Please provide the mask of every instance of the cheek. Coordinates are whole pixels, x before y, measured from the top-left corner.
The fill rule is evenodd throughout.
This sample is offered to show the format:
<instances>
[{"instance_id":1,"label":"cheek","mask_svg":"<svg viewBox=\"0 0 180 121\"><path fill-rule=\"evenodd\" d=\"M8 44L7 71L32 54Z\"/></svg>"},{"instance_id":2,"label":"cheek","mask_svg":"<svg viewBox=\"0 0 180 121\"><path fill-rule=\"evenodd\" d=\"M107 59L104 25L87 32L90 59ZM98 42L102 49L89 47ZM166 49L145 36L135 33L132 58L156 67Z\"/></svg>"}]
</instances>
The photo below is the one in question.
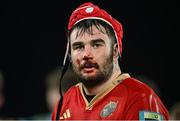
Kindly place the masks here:
<instances>
[{"instance_id":1,"label":"cheek","mask_svg":"<svg viewBox=\"0 0 180 121\"><path fill-rule=\"evenodd\" d=\"M77 65L75 66L80 65L80 57L79 59L77 55L72 55L71 57L73 64Z\"/></svg>"},{"instance_id":2,"label":"cheek","mask_svg":"<svg viewBox=\"0 0 180 121\"><path fill-rule=\"evenodd\" d=\"M97 63L100 65L100 66L105 64L106 66L108 60L109 61L113 61L112 57L113 59L112 54L112 53L106 51L106 53L102 53L97 57L99 58L96 58Z\"/></svg>"},{"instance_id":3,"label":"cheek","mask_svg":"<svg viewBox=\"0 0 180 121\"><path fill-rule=\"evenodd\" d=\"M106 47L108 46L104 47L103 47L99 49L98 49L93 52L94 56L94 57L101 58L101 59L105 57L106 56L108 56L111 52L111 51L110 47Z\"/></svg>"},{"instance_id":4,"label":"cheek","mask_svg":"<svg viewBox=\"0 0 180 121\"><path fill-rule=\"evenodd\" d=\"M78 64L76 65L80 65L80 60L78 58L75 62Z\"/></svg>"},{"instance_id":5,"label":"cheek","mask_svg":"<svg viewBox=\"0 0 180 121\"><path fill-rule=\"evenodd\" d=\"M97 62L101 62L105 60L105 59L109 54L110 53L106 50L102 51L104 52L100 51L102 52L97 52L94 57Z\"/></svg>"}]
</instances>

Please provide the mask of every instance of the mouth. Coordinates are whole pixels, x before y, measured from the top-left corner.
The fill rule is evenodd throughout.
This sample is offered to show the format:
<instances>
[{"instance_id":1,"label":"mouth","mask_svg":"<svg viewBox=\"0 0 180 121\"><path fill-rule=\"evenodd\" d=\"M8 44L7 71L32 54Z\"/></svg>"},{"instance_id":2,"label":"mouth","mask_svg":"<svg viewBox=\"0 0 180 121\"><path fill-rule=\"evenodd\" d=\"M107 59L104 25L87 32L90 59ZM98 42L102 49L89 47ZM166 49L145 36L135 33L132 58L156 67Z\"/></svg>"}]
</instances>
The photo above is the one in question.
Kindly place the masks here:
<instances>
[{"instance_id":1,"label":"mouth","mask_svg":"<svg viewBox=\"0 0 180 121\"><path fill-rule=\"evenodd\" d=\"M97 70L97 65L92 63L85 63L82 67L81 69L86 73L88 73L93 72L96 68Z\"/></svg>"},{"instance_id":2,"label":"mouth","mask_svg":"<svg viewBox=\"0 0 180 121\"><path fill-rule=\"evenodd\" d=\"M83 70L85 73L89 73L94 71L96 68L92 67L84 67Z\"/></svg>"}]
</instances>

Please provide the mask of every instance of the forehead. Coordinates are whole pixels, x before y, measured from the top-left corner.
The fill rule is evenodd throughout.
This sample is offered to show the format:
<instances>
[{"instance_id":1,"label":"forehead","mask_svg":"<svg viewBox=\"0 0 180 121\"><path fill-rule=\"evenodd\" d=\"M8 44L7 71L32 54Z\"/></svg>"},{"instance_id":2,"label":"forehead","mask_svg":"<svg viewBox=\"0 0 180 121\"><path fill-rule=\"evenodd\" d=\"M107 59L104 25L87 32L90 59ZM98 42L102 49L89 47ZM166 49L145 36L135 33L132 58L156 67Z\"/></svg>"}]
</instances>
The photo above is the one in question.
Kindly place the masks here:
<instances>
[{"instance_id":1,"label":"forehead","mask_svg":"<svg viewBox=\"0 0 180 121\"><path fill-rule=\"evenodd\" d=\"M81 40L85 39L83 40L86 40L100 38L104 40L109 40L109 38L104 27L102 26L98 26L98 29L97 27L93 25L94 26L87 28L85 31L84 28L76 28L71 32L70 37L71 42Z\"/></svg>"}]
</instances>

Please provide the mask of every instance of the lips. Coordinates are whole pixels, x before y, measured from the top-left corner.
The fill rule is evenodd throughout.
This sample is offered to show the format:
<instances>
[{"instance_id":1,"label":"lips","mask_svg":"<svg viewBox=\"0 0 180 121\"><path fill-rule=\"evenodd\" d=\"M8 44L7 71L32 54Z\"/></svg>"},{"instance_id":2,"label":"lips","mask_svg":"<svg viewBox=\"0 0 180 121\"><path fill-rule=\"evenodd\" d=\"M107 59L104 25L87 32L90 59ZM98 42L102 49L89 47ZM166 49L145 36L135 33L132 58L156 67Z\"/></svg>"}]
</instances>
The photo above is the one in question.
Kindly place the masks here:
<instances>
[{"instance_id":1,"label":"lips","mask_svg":"<svg viewBox=\"0 0 180 121\"><path fill-rule=\"evenodd\" d=\"M88 61L86 62L81 65L80 66L81 71L82 69L87 72L93 71L93 70L98 68L98 64L96 63L90 62L92 61Z\"/></svg>"},{"instance_id":2,"label":"lips","mask_svg":"<svg viewBox=\"0 0 180 121\"><path fill-rule=\"evenodd\" d=\"M83 68L83 70L85 73L89 73L94 71L95 68L93 67L89 68Z\"/></svg>"},{"instance_id":3,"label":"lips","mask_svg":"<svg viewBox=\"0 0 180 121\"><path fill-rule=\"evenodd\" d=\"M84 68L91 68L96 66L92 63L85 63L83 67Z\"/></svg>"}]
</instances>

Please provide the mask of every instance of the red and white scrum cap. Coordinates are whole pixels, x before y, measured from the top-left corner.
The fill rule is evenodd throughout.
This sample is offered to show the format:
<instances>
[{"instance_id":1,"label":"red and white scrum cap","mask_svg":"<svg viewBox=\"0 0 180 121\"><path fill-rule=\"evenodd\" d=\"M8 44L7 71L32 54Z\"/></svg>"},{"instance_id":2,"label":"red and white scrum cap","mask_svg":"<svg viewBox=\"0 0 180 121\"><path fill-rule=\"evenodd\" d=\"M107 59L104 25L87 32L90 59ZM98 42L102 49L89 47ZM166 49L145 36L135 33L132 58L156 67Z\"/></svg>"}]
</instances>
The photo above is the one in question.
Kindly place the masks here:
<instances>
[{"instance_id":1,"label":"red and white scrum cap","mask_svg":"<svg viewBox=\"0 0 180 121\"><path fill-rule=\"evenodd\" d=\"M118 44L119 51L120 57L122 53L122 45L123 29L121 23L116 20L109 14L104 10L99 8L98 6L91 3L92 2L88 2L86 3L85 3L81 5L73 11L73 12L70 17L68 25L68 30L71 30L73 26L83 20L88 19L96 19L101 20L105 22L111 26L114 30L116 39Z\"/></svg>"}]
</instances>

